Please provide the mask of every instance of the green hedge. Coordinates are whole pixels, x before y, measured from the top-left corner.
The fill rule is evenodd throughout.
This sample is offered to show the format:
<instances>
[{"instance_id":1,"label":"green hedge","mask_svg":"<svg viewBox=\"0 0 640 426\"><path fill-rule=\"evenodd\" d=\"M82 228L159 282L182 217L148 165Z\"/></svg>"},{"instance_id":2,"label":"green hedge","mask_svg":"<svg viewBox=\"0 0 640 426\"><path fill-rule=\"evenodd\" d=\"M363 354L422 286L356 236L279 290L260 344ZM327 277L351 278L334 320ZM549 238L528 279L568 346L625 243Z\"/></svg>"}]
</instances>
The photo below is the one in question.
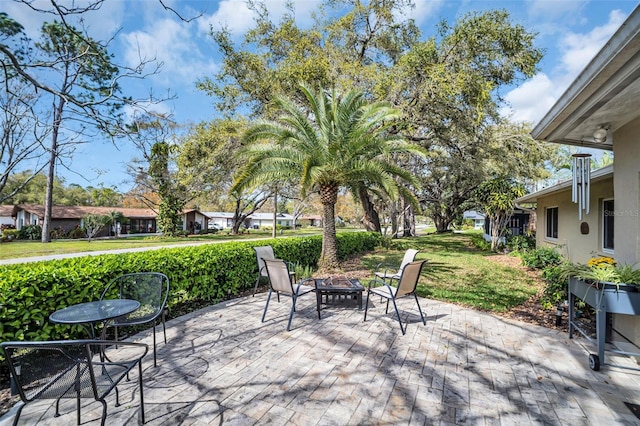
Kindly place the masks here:
<instances>
[{"instance_id":1,"label":"green hedge","mask_svg":"<svg viewBox=\"0 0 640 426\"><path fill-rule=\"evenodd\" d=\"M321 252L322 238L318 236L311 237L270 239L251 242L233 242L189 247L169 248L122 254L109 254L32 263L0 266L0 341L17 340L43 340L87 337L79 326L54 325L48 322L48 317L52 312L70 305L98 299L107 282L122 274L149 271L162 272L170 278L169 308L174 305L192 300L221 301L229 295L236 295L252 287L255 282L257 271L254 246L271 244L277 257L305 266L315 267ZM351 255L373 250L381 239L378 233L338 233L338 256L343 260Z\"/></svg>"}]
</instances>

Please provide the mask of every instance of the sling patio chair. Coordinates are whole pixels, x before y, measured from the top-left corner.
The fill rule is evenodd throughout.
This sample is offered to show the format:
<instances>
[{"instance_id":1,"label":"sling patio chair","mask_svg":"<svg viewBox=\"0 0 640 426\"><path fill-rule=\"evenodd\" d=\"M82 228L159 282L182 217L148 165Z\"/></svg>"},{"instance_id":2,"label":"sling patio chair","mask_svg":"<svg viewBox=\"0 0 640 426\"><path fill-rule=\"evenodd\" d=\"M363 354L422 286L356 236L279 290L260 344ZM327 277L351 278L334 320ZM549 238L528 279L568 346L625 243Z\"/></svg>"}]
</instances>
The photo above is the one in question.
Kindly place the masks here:
<instances>
[{"instance_id":1,"label":"sling patio chair","mask_svg":"<svg viewBox=\"0 0 640 426\"><path fill-rule=\"evenodd\" d=\"M272 246L269 245L265 246L260 246L254 247L256 254L258 272L256 282L254 286L253 296L255 296L259 283L262 278L268 279L268 275L266 269L263 259L273 260L276 259ZM295 283L296 276L295 271L289 271L290 279ZM289 267L292 268L292 264L289 263ZM278 295L278 302L279 300L279 293Z\"/></svg>"},{"instance_id":2,"label":"sling patio chair","mask_svg":"<svg viewBox=\"0 0 640 426\"><path fill-rule=\"evenodd\" d=\"M315 292L315 288L305 284L307 282L313 282L313 279L308 278L294 285L291 280L291 275L286 262L282 260L278 259L273 260L269 259L263 259L269 279L270 286L264 311L262 318L262 322L264 322L272 292L291 297L292 301L292 305L288 320L287 331L290 331L292 318L295 311L296 304L298 297L311 292Z\"/></svg>"},{"instance_id":3,"label":"sling patio chair","mask_svg":"<svg viewBox=\"0 0 640 426\"><path fill-rule=\"evenodd\" d=\"M157 366L156 345L156 325L159 318L162 322L165 345L167 340L165 322L168 295L170 288L169 280L166 275L156 272L140 272L121 275L110 282L102 293L100 300L110 298L131 299L140 302L140 308L126 316L118 318L107 325L115 328L115 340L118 341L118 328L133 326L153 322L153 342L154 366Z\"/></svg>"},{"instance_id":4,"label":"sling patio chair","mask_svg":"<svg viewBox=\"0 0 640 426\"><path fill-rule=\"evenodd\" d=\"M407 249L404 255L401 263L396 270L394 266L384 262L377 265L374 276L386 282L388 280L389 283L392 284L394 280L399 282L403 270L406 265L414 261L419 251L414 249Z\"/></svg>"},{"instance_id":5,"label":"sling patio chair","mask_svg":"<svg viewBox=\"0 0 640 426\"><path fill-rule=\"evenodd\" d=\"M423 324L427 324L421 309L416 292L417 285L423 266L427 260L421 260L408 263L403 269L397 287L395 287L386 282L376 278L371 280L368 285L367 292L367 298L365 308L364 321L366 321L369 302L369 297L372 293L387 299L385 314L388 313L389 300L392 301L403 336L406 332L406 327L403 327L402 320L400 316L396 301L399 297L413 295L417 304L418 308ZM373 287L374 284L381 286L377 287Z\"/></svg>"},{"instance_id":6,"label":"sling patio chair","mask_svg":"<svg viewBox=\"0 0 640 426\"><path fill-rule=\"evenodd\" d=\"M141 362L148 350L147 344L128 342L120 342L117 349L113 342L101 340L67 340L69 341L18 342L4 342L0 344L10 371L12 383L24 404L20 405L15 415L13 425L17 425L23 409L30 403L37 400L56 400L55 418L59 416L59 407L60 399L77 399L77 424L81 425L80 398L92 398L102 404L101 426L105 426L107 407L106 397L115 389L116 407L120 405L117 386L137 365L140 396L141 423L145 423L142 368ZM105 353L109 354L110 361L106 361Z\"/></svg>"}]
</instances>

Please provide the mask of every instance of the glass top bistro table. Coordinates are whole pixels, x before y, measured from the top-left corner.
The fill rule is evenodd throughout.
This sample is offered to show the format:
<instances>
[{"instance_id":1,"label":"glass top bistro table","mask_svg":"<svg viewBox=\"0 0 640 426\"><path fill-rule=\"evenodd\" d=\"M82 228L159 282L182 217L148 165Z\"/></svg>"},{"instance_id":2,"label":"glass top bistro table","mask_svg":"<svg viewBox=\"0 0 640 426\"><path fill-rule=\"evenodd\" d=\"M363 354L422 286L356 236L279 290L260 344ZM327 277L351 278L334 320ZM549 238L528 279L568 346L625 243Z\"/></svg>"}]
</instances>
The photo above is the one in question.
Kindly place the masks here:
<instances>
[{"instance_id":1,"label":"glass top bistro table","mask_svg":"<svg viewBox=\"0 0 640 426\"><path fill-rule=\"evenodd\" d=\"M80 325L85 329L92 339L95 339L95 335L94 324L99 322L105 324L109 321L129 314L140 308L140 302L128 299L106 299L104 300L82 303L67 307L52 313L49 317L50 322L59 324ZM104 340L105 326L100 339Z\"/></svg>"},{"instance_id":2,"label":"glass top bistro table","mask_svg":"<svg viewBox=\"0 0 640 426\"><path fill-rule=\"evenodd\" d=\"M319 320L321 317L321 309L322 305L329 305L329 298L331 295L331 304L338 304L336 301L344 303L355 299L359 309L362 310L362 296L365 289L357 279L349 279L345 277L330 277L323 279L314 279L316 288L317 308Z\"/></svg>"}]
</instances>

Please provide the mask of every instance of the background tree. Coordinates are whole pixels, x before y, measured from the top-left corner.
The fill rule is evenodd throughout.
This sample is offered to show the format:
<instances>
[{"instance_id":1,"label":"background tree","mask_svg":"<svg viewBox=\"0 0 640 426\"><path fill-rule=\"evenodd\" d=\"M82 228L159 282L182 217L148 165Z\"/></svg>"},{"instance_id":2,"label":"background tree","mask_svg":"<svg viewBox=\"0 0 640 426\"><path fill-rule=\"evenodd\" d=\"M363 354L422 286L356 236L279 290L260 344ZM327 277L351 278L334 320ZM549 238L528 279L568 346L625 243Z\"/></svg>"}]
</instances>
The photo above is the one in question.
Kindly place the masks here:
<instances>
[{"instance_id":1,"label":"background tree","mask_svg":"<svg viewBox=\"0 0 640 426\"><path fill-rule=\"evenodd\" d=\"M403 121L391 130L433 152L425 163L400 156L395 159L420 177L423 193L416 193L427 213L444 231L472 197L473 191L490 173L490 161L496 162L505 155L490 147L490 127L499 121L500 89L533 75L543 54L534 44L535 35L520 25L513 24L505 11L468 14L452 24L442 21L429 38L424 39L412 20L402 18L412 2L399 0L364 2L357 0L326 0L317 11L314 25L306 31L295 25L293 8L277 23L272 22L261 2L253 3L258 12L255 26L246 33L242 44L235 45L231 36L223 31L211 33L223 56L223 66L216 77L200 81L199 88L216 97L216 105L223 112L232 114L248 110L255 115L271 116L269 102L276 93L300 100L293 83L298 80L313 84L320 83L337 89L359 87L370 100L386 100L403 111ZM362 185L351 188L364 209L363 221L367 229L380 230L379 217L386 196ZM396 213L384 212L398 228L400 217L410 230L414 221L411 203L406 203ZM407 191L415 193L416 188L407 187ZM519 160L530 161L523 155Z\"/></svg>"},{"instance_id":2,"label":"background tree","mask_svg":"<svg viewBox=\"0 0 640 426\"><path fill-rule=\"evenodd\" d=\"M157 224L165 236L177 236L181 230L182 219L181 215L186 203L185 191L183 187L175 181L169 168L169 164L171 160L172 146L166 142L157 142L152 147L151 151L150 164L148 173L157 187L157 191L160 201L158 208Z\"/></svg>"},{"instance_id":3,"label":"background tree","mask_svg":"<svg viewBox=\"0 0 640 426\"><path fill-rule=\"evenodd\" d=\"M23 47L27 38L20 24L5 14L0 18L0 30L3 41L0 45L0 62L5 79L16 77L42 95L42 103L48 110L38 111L49 119L47 123L51 130L47 149L48 181L42 237L43 243L50 240L49 231L53 201L53 188L56 166L66 166L63 160L71 151L74 145L103 137L112 138L122 134L122 124L119 118L119 108L125 103L133 107L143 105L142 101L120 96L120 80L128 77L143 78L158 71L157 66L149 71L148 65L154 61L144 61L133 67L115 65L107 50L108 44L95 40L89 36L84 28L77 29L73 23L83 24L83 14L98 10L103 1L99 0L82 4L60 5L57 0L52 0L46 4L38 3L27 0L14 0L30 9L59 19L43 23L40 39L26 51ZM150 98L143 100L145 105L158 103L165 99Z\"/></svg>"},{"instance_id":4,"label":"background tree","mask_svg":"<svg viewBox=\"0 0 640 426\"><path fill-rule=\"evenodd\" d=\"M248 126L244 120L227 118L213 120L208 123L201 123L193 128L183 140L181 144L177 161L179 171L178 176L179 181L194 194L194 201L200 205L204 205L216 210L227 211L234 211L233 222L231 232L237 234L247 218L265 205L272 196L271 188L266 185L251 191L241 190L230 191L234 175L244 161L235 155L243 146L242 135Z\"/></svg>"},{"instance_id":5,"label":"background tree","mask_svg":"<svg viewBox=\"0 0 640 426\"><path fill-rule=\"evenodd\" d=\"M217 109L230 116L248 111L254 116L273 117L276 112L268 110L275 95L285 96L299 102L305 102L297 87L299 81L315 86L333 87L339 92L346 92L357 86L370 98L375 99L377 95L373 90L377 82L395 62L398 56L415 41L419 33L412 20L401 21L397 18L412 2L405 0L395 0L380 2L342 1L328 0L314 13L315 23L311 29L301 29L296 24L293 3L288 5L289 10L277 24L272 22L264 2L257 1L251 3L256 16L255 26L246 33L242 44L236 46L231 35L224 30L212 32L212 36L223 55L223 65L217 76L200 80L198 87L215 98ZM371 230L380 230L379 218L374 206L377 194L369 194L366 186L354 185L352 189L364 207L364 225Z\"/></svg>"},{"instance_id":6,"label":"background tree","mask_svg":"<svg viewBox=\"0 0 640 426\"><path fill-rule=\"evenodd\" d=\"M494 178L481 184L476 191L476 196L486 216L490 221L491 225L491 250L497 250L501 239L506 235L506 226L514 212L514 203L517 198L522 196L526 193L524 186L509 178Z\"/></svg>"},{"instance_id":7,"label":"background tree","mask_svg":"<svg viewBox=\"0 0 640 426\"><path fill-rule=\"evenodd\" d=\"M14 81L0 81L2 87L0 91L0 204L17 194L39 173L45 168L47 162L41 161L44 151L41 144L50 132L48 128L39 124L38 115L34 110L33 105L38 103L37 99L38 95L25 86L21 86Z\"/></svg>"},{"instance_id":8,"label":"background tree","mask_svg":"<svg viewBox=\"0 0 640 426\"><path fill-rule=\"evenodd\" d=\"M250 128L244 136L248 144L242 155L247 161L240 169L232 190L239 188L251 188L257 185L281 180L288 181L295 177L300 180L301 195L318 191L323 208L323 244L319 263L322 268L333 268L338 264L335 222L335 207L339 191L360 182L384 189L386 193L397 194L397 185L394 176L411 182L413 178L405 170L390 162L393 152L421 153L418 149L395 137L388 137L386 131L398 117L397 111L383 103L368 104L362 92L352 91L341 97L334 91L314 90L305 85L301 85L301 91L307 100L304 106L285 98L277 97L275 101L278 109L283 111L277 120L260 123Z\"/></svg>"},{"instance_id":9,"label":"background tree","mask_svg":"<svg viewBox=\"0 0 640 426\"><path fill-rule=\"evenodd\" d=\"M88 241L91 242L92 239L109 223L110 217L105 215L88 214L82 218L83 226Z\"/></svg>"}]
</instances>

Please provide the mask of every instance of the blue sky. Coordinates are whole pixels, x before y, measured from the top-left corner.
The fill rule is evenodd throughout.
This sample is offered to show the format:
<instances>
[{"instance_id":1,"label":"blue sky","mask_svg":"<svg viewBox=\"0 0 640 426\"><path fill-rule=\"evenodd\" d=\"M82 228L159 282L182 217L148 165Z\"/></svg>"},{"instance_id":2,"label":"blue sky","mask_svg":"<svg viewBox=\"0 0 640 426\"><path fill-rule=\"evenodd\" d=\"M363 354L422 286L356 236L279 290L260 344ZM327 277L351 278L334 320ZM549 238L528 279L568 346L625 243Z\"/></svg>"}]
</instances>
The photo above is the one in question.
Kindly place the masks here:
<instances>
[{"instance_id":1,"label":"blue sky","mask_svg":"<svg viewBox=\"0 0 640 426\"><path fill-rule=\"evenodd\" d=\"M188 1L165 0L165 4L180 12L184 16L203 15L190 23L181 21L173 14L163 9L158 0L107 0L100 10L85 14L84 19L92 38L104 40L114 38L109 47L119 63L135 66L141 57L154 58L163 63L161 72L143 81L137 81L123 86L126 92L144 94L151 90L160 95L170 89L178 98L155 108L172 114L178 123L195 123L212 119L215 115L212 99L195 88L195 81L204 76L212 76L220 67L220 57L208 33L210 26L218 30L224 23L239 40L252 23L252 17L243 0ZM539 34L535 44L546 51L539 74L504 93L509 104L502 111L516 120L537 122L599 50L638 4L636 0L525 0L497 1L415 0L416 9L406 11L405 16L414 19L421 29L424 37L433 35L435 26L443 17L452 23L467 12L506 8L514 21ZM116 147L107 142L94 141L77 149L69 165L70 171L58 168L67 183L76 183L82 186L117 186L120 191L131 187L124 166L136 153L133 148L123 144ZM0 9L22 24L32 38L37 38L39 28L44 18L19 3L1 0ZM297 20L302 27L310 23L310 12L316 8L321 0L294 0ZM285 0L266 0L269 9L276 17L284 11ZM49 0L35 0L45 5Z\"/></svg>"}]
</instances>

